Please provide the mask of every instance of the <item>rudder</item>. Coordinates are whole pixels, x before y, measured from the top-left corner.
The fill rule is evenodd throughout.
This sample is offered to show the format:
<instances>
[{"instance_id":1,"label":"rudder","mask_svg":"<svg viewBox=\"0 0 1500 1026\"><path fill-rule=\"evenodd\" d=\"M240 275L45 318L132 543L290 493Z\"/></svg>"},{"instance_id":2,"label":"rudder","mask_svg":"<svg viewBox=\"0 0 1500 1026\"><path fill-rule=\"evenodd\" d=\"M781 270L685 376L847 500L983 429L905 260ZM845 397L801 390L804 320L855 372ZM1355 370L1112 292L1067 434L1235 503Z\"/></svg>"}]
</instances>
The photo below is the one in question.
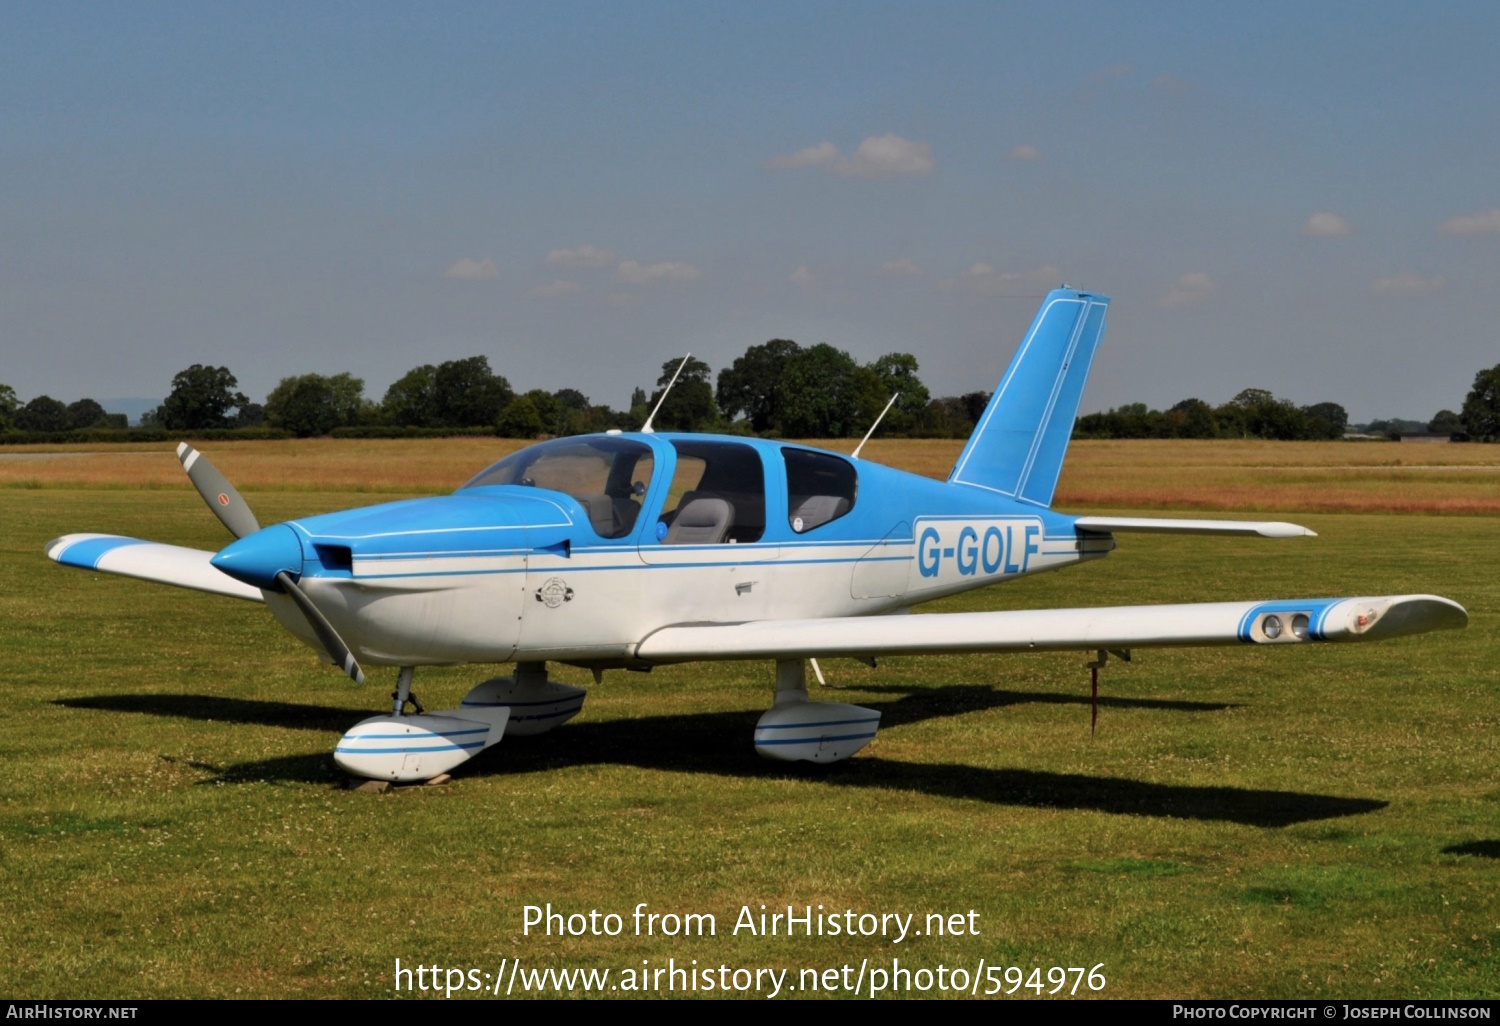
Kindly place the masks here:
<instances>
[{"instance_id":1,"label":"rudder","mask_svg":"<svg viewBox=\"0 0 1500 1026\"><path fill-rule=\"evenodd\" d=\"M949 483L974 485L1044 507L1050 506L1093 357L1104 330L1109 298L1068 288L1050 291L949 476Z\"/></svg>"}]
</instances>

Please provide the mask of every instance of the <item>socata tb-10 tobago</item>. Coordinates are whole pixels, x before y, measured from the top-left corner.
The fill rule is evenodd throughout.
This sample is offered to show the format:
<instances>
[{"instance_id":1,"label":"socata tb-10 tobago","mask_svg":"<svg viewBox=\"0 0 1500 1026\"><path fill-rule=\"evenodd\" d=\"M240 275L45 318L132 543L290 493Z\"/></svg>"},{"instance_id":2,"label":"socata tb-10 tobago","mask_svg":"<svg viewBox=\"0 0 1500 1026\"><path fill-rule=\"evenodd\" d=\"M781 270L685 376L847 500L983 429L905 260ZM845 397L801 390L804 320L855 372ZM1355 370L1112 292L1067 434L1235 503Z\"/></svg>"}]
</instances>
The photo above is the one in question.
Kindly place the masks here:
<instances>
[{"instance_id":1,"label":"socata tb-10 tobago","mask_svg":"<svg viewBox=\"0 0 1500 1026\"><path fill-rule=\"evenodd\" d=\"M1049 508L1089 369L1104 329L1108 298L1064 287L1049 293L946 482L807 447L762 439L643 431L562 438L529 446L482 471L452 495L396 502L295 520L262 529L232 486L198 452L183 444L178 453L195 487L238 540L216 553L113 536L74 533L51 542L46 552L57 562L266 603L279 622L358 682L362 665L399 667L393 712L357 723L339 741L333 758L350 774L390 781L430 780L511 734L536 734L558 726L580 711L586 690L547 680L547 661L603 670L702 660L774 660L777 697L754 731L761 754L785 760L835 761L848 758L875 737L880 713L857 705L809 701L803 664L818 657L1077 649L1104 654L1147 647L1368 641L1467 625L1466 610L1441 596L1419 595L905 615L915 603L1104 556L1114 548L1114 532L1145 531L1294 537L1313 533L1288 523L1071 516ZM514 675L480 682L454 710L425 714L409 693L415 667L423 665L515 662Z\"/></svg>"}]
</instances>

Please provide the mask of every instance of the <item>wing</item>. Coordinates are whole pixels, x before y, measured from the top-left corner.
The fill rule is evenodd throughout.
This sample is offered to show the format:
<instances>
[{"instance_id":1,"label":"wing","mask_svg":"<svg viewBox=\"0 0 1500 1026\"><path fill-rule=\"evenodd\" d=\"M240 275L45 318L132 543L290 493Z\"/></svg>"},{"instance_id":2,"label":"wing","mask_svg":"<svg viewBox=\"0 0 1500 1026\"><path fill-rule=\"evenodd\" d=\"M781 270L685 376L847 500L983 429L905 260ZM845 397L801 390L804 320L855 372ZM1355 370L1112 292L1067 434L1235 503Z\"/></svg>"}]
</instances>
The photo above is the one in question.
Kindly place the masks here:
<instances>
[{"instance_id":1,"label":"wing","mask_svg":"<svg viewBox=\"0 0 1500 1026\"><path fill-rule=\"evenodd\" d=\"M1124 532L1254 535L1272 538L1284 538L1317 535L1314 531L1298 525L1284 522L1268 522L1177 519L1134 518L1099 516L1083 516L1075 519L1074 526L1079 530L1099 533Z\"/></svg>"},{"instance_id":2,"label":"wing","mask_svg":"<svg viewBox=\"0 0 1500 1026\"><path fill-rule=\"evenodd\" d=\"M669 626L652 633L637 646L637 658L654 662L731 659L898 655L973 652L1120 649L1156 647L1370 641L1468 625L1465 608L1447 599L1430 595L1032 610L898 616L882 616Z\"/></svg>"},{"instance_id":3,"label":"wing","mask_svg":"<svg viewBox=\"0 0 1500 1026\"><path fill-rule=\"evenodd\" d=\"M210 564L213 552L110 535L96 534L70 534L48 543L46 551L50 558L64 565L111 573L254 601L265 601L260 590L229 577Z\"/></svg>"}]
</instances>

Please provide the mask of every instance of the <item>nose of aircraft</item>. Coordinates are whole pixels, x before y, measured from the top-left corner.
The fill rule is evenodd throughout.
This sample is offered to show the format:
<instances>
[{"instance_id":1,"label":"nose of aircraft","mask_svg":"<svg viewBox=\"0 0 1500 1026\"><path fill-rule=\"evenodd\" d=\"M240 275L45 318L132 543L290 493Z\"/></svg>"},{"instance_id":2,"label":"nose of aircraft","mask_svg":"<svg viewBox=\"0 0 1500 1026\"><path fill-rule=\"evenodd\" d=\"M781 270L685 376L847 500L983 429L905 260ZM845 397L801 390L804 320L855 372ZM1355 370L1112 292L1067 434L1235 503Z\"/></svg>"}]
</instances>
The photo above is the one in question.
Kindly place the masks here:
<instances>
[{"instance_id":1,"label":"nose of aircraft","mask_svg":"<svg viewBox=\"0 0 1500 1026\"><path fill-rule=\"evenodd\" d=\"M258 531L234 542L216 554L210 561L212 565L229 576L253 586L268 589L276 589L275 576L283 570L297 577L303 570L302 546L295 530L283 524L278 524Z\"/></svg>"}]
</instances>

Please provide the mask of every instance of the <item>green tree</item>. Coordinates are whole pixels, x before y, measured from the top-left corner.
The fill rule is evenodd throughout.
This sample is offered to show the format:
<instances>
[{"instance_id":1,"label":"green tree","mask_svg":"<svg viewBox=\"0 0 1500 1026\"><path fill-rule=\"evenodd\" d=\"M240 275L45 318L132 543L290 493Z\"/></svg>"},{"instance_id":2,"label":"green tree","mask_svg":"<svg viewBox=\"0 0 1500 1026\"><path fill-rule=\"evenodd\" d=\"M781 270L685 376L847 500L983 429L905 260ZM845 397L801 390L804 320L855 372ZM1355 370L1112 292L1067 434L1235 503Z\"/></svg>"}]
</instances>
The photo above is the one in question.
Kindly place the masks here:
<instances>
[{"instance_id":1,"label":"green tree","mask_svg":"<svg viewBox=\"0 0 1500 1026\"><path fill-rule=\"evenodd\" d=\"M423 364L409 371L389 387L381 403L382 415L386 422L397 426L424 427L437 426L437 411L435 391L435 379L437 368L430 364Z\"/></svg>"},{"instance_id":2,"label":"green tree","mask_svg":"<svg viewBox=\"0 0 1500 1026\"><path fill-rule=\"evenodd\" d=\"M868 365L879 380L880 389L883 394L873 416L878 416L893 393L900 392L900 397L887 415L880 429L882 435L911 435L917 428L930 401L930 392L917 376L919 365L914 355L899 352L885 355Z\"/></svg>"},{"instance_id":3,"label":"green tree","mask_svg":"<svg viewBox=\"0 0 1500 1026\"><path fill-rule=\"evenodd\" d=\"M974 422L970 417L963 397L949 396L932 399L920 419L916 431L917 436L931 438L965 438L972 433Z\"/></svg>"},{"instance_id":4,"label":"green tree","mask_svg":"<svg viewBox=\"0 0 1500 1026\"><path fill-rule=\"evenodd\" d=\"M564 433L561 427L563 408L554 395L542 389L532 389L519 398L525 398L530 401L541 421L542 426L538 433L560 435Z\"/></svg>"},{"instance_id":5,"label":"green tree","mask_svg":"<svg viewBox=\"0 0 1500 1026\"><path fill-rule=\"evenodd\" d=\"M1221 425L1234 424L1241 437L1252 436L1267 439L1290 440L1307 438L1311 436L1307 418L1302 410L1289 401L1277 399L1269 390L1250 388L1241 391L1223 407L1214 412Z\"/></svg>"},{"instance_id":6,"label":"green tree","mask_svg":"<svg viewBox=\"0 0 1500 1026\"><path fill-rule=\"evenodd\" d=\"M1476 373L1473 386L1466 398L1460 414L1464 429L1472 439L1486 441L1500 440L1500 363L1493 367Z\"/></svg>"},{"instance_id":7,"label":"green tree","mask_svg":"<svg viewBox=\"0 0 1500 1026\"><path fill-rule=\"evenodd\" d=\"M363 403L363 381L344 372L333 376L310 374L284 378L268 396L265 406L266 419L272 426L291 431L300 438L326 434L336 427L351 425L358 421Z\"/></svg>"},{"instance_id":8,"label":"green tree","mask_svg":"<svg viewBox=\"0 0 1500 1026\"><path fill-rule=\"evenodd\" d=\"M607 427L603 420L595 416L594 409L587 396L575 389L565 388L553 393L552 398L556 404L557 411L552 432L559 436L571 435L603 430Z\"/></svg>"},{"instance_id":9,"label":"green tree","mask_svg":"<svg viewBox=\"0 0 1500 1026\"><path fill-rule=\"evenodd\" d=\"M743 416L749 419L752 430L759 434L772 431L780 421L779 395L778 386L787 361L802 350L794 340L773 339L763 344L750 347L728 367L719 372L716 391L717 404L726 418L734 419Z\"/></svg>"},{"instance_id":10,"label":"green tree","mask_svg":"<svg viewBox=\"0 0 1500 1026\"><path fill-rule=\"evenodd\" d=\"M14 426L14 416L20 404L14 389L10 385L0 384L0 431Z\"/></svg>"},{"instance_id":11,"label":"green tree","mask_svg":"<svg viewBox=\"0 0 1500 1026\"><path fill-rule=\"evenodd\" d=\"M161 426L171 430L190 431L229 426L228 412L247 403L246 396L236 391L237 380L227 367L216 367L194 364L174 376L170 394L157 410L156 420Z\"/></svg>"},{"instance_id":12,"label":"green tree","mask_svg":"<svg viewBox=\"0 0 1500 1026\"><path fill-rule=\"evenodd\" d=\"M43 432L57 432L69 430L70 424L67 406L60 401L42 394L27 403L16 413L16 424L21 430Z\"/></svg>"},{"instance_id":13,"label":"green tree","mask_svg":"<svg viewBox=\"0 0 1500 1026\"><path fill-rule=\"evenodd\" d=\"M233 426L238 427L258 427L264 424L266 420L265 408L262 404L254 403L247 403L239 407L233 420Z\"/></svg>"},{"instance_id":14,"label":"green tree","mask_svg":"<svg viewBox=\"0 0 1500 1026\"><path fill-rule=\"evenodd\" d=\"M1307 426L1307 436L1311 439L1338 439L1343 437L1348 425L1348 416L1346 410L1339 404L1331 402L1324 402L1305 407L1301 410Z\"/></svg>"},{"instance_id":15,"label":"green tree","mask_svg":"<svg viewBox=\"0 0 1500 1026\"><path fill-rule=\"evenodd\" d=\"M959 396L962 402L971 423L977 426L992 397L992 393L988 391L976 391Z\"/></svg>"},{"instance_id":16,"label":"green tree","mask_svg":"<svg viewBox=\"0 0 1500 1026\"><path fill-rule=\"evenodd\" d=\"M1176 403L1167 413L1173 425L1175 437L1190 438L1212 438L1218 435L1218 426L1212 408L1205 401L1195 398L1189 398Z\"/></svg>"},{"instance_id":17,"label":"green tree","mask_svg":"<svg viewBox=\"0 0 1500 1026\"><path fill-rule=\"evenodd\" d=\"M1444 408L1438 412L1428 424L1428 431L1435 434L1445 434L1450 435L1464 431L1462 420L1458 413Z\"/></svg>"},{"instance_id":18,"label":"green tree","mask_svg":"<svg viewBox=\"0 0 1500 1026\"><path fill-rule=\"evenodd\" d=\"M709 381L711 369L704 361L688 357L686 363L652 422L653 430L686 431L702 431L714 425L718 418L718 411L715 405L713 388ZM653 409L661 398L664 389L677 373L678 366L684 362L679 358L663 362L661 375L657 381L658 387L648 400L648 408Z\"/></svg>"},{"instance_id":19,"label":"green tree","mask_svg":"<svg viewBox=\"0 0 1500 1026\"><path fill-rule=\"evenodd\" d=\"M517 438L533 438L544 432L545 426L541 415L529 395L522 395L512 400L499 415L496 426L496 433L502 437Z\"/></svg>"},{"instance_id":20,"label":"green tree","mask_svg":"<svg viewBox=\"0 0 1500 1026\"><path fill-rule=\"evenodd\" d=\"M789 438L828 438L847 437L855 432L859 424L859 406L860 368L848 353L824 343L802 350L787 360L778 386L780 414L779 431Z\"/></svg>"},{"instance_id":21,"label":"green tree","mask_svg":"<svg viewBox=\"0 0 1500 1026\"><path fill-rule=\"evenodd\" d=\"M460 360L448 361L438 365L433 372L433 401L436 426L463 427L495 426L501 412L511 401L514 394L508 381L492 372L487 357L481 355Z\"/></svg>"},{"instance_id":22,"label":"green tree","mask_svg":"<svg viewBox=\"0 0 1500 1026\"><path fill-rule=\"evenodd\" d=\"M84 398L67 406L69 429L77 430L107 425L108 414L98 402L90 398Z\"/></svg>"}]
</instances>

